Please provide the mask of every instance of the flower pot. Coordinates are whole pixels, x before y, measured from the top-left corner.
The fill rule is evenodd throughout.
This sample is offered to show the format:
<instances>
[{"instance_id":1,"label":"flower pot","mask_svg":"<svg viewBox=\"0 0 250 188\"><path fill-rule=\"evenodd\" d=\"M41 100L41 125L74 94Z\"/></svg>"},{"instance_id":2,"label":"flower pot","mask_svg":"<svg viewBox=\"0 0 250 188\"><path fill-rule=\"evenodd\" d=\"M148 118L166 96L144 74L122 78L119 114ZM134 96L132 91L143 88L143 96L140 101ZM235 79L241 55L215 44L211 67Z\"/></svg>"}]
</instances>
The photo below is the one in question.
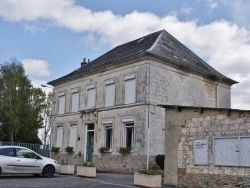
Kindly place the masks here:
<instances>
[{"instance_id":1,"label":"flower pot","mask_svg":"<svg viewBox=\"0 0 250 188\"><path fill-rule=\"evenodd\" d=\"M91 177L96 177L96 167L89 167L81 166L77 166L77 174L78 176Z\"/></svg>"},{"instance_id":2,"label":"flower pot","mask_svg":"<svg viewBox=\"0 0 250 188\"><path fill-rule=\"evenodd\" d=\"M64 174L74 174L74 170L75 166L73 165L61 165L61 172L59 173Z\"/></svg>"},{"instance_id":3,"label":"flower pot","mask_svg":"<svg viewBox=\"0 0 250 188\"><path fill-rule=\"evenodd\" d=\"M151 175L143 174L136 172L134 174L134 184L137 185L147 187L161 187L161 175Z\"/></svg>"}]
</instances>

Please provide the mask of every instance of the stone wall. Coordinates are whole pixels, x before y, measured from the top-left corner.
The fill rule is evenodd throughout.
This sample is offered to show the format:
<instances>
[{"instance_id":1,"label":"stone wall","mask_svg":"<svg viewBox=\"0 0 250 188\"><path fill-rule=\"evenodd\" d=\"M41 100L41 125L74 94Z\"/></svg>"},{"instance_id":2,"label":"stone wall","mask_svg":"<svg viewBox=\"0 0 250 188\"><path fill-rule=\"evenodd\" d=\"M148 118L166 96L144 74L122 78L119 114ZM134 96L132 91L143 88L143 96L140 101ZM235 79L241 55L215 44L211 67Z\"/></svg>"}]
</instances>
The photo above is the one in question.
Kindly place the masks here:
<instances>
[{"instance_id":1,"label":"stone wall","mask_svg":"<svg viewBox=\"0 0 250 188\"><path fill-rule=\"evenodd\" d=\"M97 168L98 171L111 172L125 173L129 173L131 174L140 169L146 169L147 159L148 158L144 155L132 155L134 154L123 155L117 154L119 155L113 155L110 153L103 153L105 154L101 154L101 158L99 158L95 155L94 154L93 162ZM149 168L160 169L156 163L155 160L154 156L150 156L149 159Z\"/></svg>"},{"instance_id":2,"label":"stone wall","mask_svg":"<svg viewBox=\"0 0 250 188\"><path fill-rule=\"evenodd\" d=\"M165 164L165 184L169 184L190 187L234 187L238 184L250 185L250 167L217 166L214 165L214 160L213 141L214 137L241 136L250 136L250 112L242 110L230 110L187 108L181 108L178 110L171 108L166 108L166 156L169 155L166 159ZM195 138L208 138L208 165L194 165L194 159L193 142ZM176 137L169 136L174 133ZM169 167L174 172L170 172ZM170 162L169 158L173 159Z\"/></svg>"}]
</instances>

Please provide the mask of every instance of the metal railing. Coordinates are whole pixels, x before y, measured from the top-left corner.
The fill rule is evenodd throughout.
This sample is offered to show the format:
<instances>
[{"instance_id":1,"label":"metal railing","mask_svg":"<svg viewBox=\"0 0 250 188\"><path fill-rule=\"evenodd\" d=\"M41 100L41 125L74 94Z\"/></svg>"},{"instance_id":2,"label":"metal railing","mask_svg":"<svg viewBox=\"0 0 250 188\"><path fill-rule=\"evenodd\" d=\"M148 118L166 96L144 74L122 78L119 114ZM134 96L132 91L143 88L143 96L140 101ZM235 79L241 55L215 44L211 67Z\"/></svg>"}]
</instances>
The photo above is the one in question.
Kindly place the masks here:
<instances>
[{"instance_id":1,"label":"metal railing","mask_svg":"<svg viewBox=\"0 0 250 188\"><path fill-rule=\"evenodd\" d=\"M0 146L19 146L28 148L34 151L42 156L46 157L50 157L50 152L49 145L46 145L44 148L44 145L36 144L25 143L9 142L0 141Z\"/></svg>"}]
</instances>

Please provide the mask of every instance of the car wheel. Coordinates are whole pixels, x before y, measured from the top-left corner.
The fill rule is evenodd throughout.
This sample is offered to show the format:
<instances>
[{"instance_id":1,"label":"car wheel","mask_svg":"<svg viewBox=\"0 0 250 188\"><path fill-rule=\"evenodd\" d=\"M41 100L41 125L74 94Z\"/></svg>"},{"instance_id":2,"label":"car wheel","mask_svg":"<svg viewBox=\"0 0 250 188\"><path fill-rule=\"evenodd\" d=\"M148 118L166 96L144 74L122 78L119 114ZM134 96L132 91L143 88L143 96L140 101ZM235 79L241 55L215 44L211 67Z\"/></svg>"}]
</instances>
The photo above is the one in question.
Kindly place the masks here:
<instances>
[{"instance_id":1,"label":"car wheel","mask_svg":"<svg viewBox=\"0 0 250 188\"><path fill-rule=\"evenodd\" d=\"M33 174L33 176L38 177L42 174Z\"/></svg>"},{"instance_id":2,"label":"car wheel","mask_svg":"<svg viewBox=\"0 0 250 188\"><path fill-rule=\"evenodd\" d=\"M54 176L55 172L55 168L51 165L46 165L43 169L42 175L44 176L42 177L49 178L50 178Z\"/></svg>"}]
</instances>

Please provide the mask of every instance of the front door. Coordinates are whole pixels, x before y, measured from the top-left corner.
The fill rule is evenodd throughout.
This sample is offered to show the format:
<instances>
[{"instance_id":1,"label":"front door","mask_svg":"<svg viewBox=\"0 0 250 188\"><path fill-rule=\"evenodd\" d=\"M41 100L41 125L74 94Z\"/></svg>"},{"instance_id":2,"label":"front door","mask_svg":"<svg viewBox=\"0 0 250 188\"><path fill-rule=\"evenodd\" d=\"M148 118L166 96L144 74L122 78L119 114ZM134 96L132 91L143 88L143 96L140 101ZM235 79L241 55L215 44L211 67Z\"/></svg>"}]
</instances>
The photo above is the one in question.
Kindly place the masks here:
<instances>
[{"instance_id":1,"label":"front door","mask_svg":"<svg viewBox=\"0 0 250 188\"><path fill-rule=\"evenodd\" d=\"M87 137L86 152L86 161L92 161L92 157L94 145L94 124L88 124L87 127Z\"/></svg>"}]
</instances>

